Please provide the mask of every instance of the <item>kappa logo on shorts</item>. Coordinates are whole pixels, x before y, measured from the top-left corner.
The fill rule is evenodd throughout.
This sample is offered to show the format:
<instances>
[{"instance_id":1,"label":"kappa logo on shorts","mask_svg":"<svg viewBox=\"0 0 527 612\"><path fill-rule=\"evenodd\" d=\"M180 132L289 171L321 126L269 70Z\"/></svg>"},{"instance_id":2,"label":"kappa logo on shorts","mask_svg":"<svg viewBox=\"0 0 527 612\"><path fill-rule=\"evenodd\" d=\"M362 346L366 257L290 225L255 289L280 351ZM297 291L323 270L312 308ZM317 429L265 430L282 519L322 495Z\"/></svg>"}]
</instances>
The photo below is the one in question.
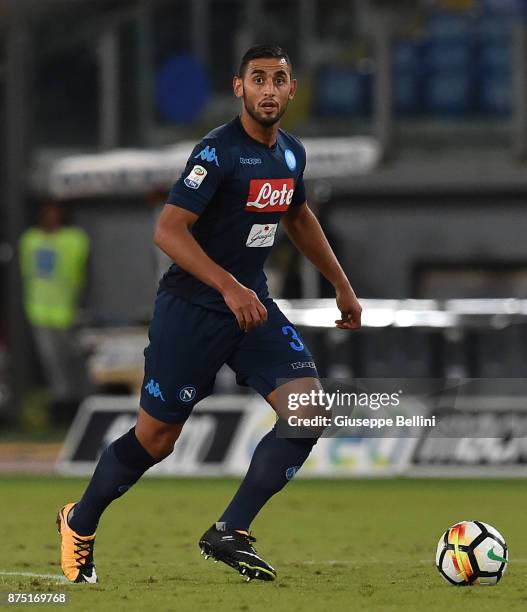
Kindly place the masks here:
<instances>
[{"instance_id":1,"label":"kappa logo on shorts","mask_svg":"<svg viewBox=\"0 0 527 612\"><path fill-rule=\"evenodd\" d=\"M150 379L150 381L146 384L144 388L148 391L149 394L155 398L161 398L162 401L165 402L165 400L160 389L159 384L160 383L156 382L152 379Z\"/></svg>"},{"instance_id":2,"label":"kappa logo on shorts","mask_svg":"<svg viewBox=\"0 0 527 612\"><path fill-rule=\"evenodd\" d=\"M315 363L312 361L309 361L305 362L298 362L290 363L291 368L295 370L300 369L307 368L311 368L315 369L316 367Z\"/></svg>"},{"instance_id":3,"label":"kappa logo on shorts","mask_svg":"<svg viewBox=\"0 0 527 612\"><path fill-rule=\"evenodd\" d=\"M197 392L195 387L191 385L188 385L180 389L179 394L179 399L183 402L189 402L193 400L196 396Z\"/></svg>"},{"instance_id":4,"label":"kappa logo on shorts","mask_svg":"<svg viewBox=\"0 0 527 612\"><path fill-rule=\"evenodd\" d=\"M284 178L282 179L251 179L249 188L249 192L246 205L245 210L251 212L285 212L288 210L293 198L294 192L294 178Z\"/></svg>"}]
</instances>

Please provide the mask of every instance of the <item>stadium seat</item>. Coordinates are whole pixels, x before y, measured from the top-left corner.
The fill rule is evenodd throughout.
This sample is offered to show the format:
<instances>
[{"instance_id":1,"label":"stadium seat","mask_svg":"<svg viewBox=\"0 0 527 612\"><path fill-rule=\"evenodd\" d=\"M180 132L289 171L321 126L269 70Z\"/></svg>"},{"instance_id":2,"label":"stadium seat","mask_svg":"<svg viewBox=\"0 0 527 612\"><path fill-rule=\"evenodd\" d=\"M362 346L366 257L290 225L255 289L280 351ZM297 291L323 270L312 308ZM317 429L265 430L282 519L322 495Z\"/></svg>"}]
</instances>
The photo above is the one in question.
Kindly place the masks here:
<instances>
[{"instance_id":1,"label":"stadium seat","mask_svg":"<svg viewBox=\"0 0 527 612\"><path fill-rule=\"evenodd\" d=\"M462 12L452 12L438 11L432 15L428 21L428 33L431 40L435 42L458 41L469 41L474 32L473 26L474 18L470 13Z\"/></svg>"},{"instance_id":2,"label":"stadium seat","mask_svg":"<svg viewBox=\"0 0 527 612\"><path fill-rule=\"evenodd\" d=\"M421 57L423 52L423 45L418 41L402 41L395 45L393 65L394 77L394 82L395 110L398 115L417 115L421 113L423 109L422 100L422 78L423 70Z\"/></svg>"},{"instance_id":3,"label":"stadium seat","mask_svg":"<svg viewBox=\"0 0 527 612\"><path fill-rule=\"evenodd\" d=\"M473 84L468 75L458 72L448 72L440 72L430 75L427 81L427 86L425 92L425 102L427 110L433 114L455 116L463 115L468 113L474 109L472 103L474 91Z\"/></svg>"},{"instance_id":4,"label":"stadium seat","mask_svg":"<svg viewBox=\"0 0 527 612\"><path fill-rule=\"evenodd\" d=\"M512 90L512 77L510 72L506 72L502 75L496 74L489 74L484 76L480 83L480 111L485 114L500 116L510 116L513 107Z\"/></svg>"},{"instance_id":5,"label":"stadium seat","mask_svg":"<svg viewBox=\"0 0 527 612\"><path fill-rule=\"evenodd\" d=\"M191 55L181 54L169 58L158 72L156 79L156 99L158 111L164 119L178 123L188 123L197 120L205 107L210 97L210 84L208 75L204 66ZM185 88L181 87L180 83L185 83Z\"/></svg>"},{"instance_id":6,"label":"stadium seat","mask_svg":"<svg viewBox=\"0 0 527 612\"><path fill-rule=\"evenodd\" d=\"M352 67L340 66L322 68L317 78L315 100L315 111L320 116L328 116L335 115L339 116L366 115L371 111L371 95L372 79L371 74L362 74Z\"/></svg>"}]
</instances>

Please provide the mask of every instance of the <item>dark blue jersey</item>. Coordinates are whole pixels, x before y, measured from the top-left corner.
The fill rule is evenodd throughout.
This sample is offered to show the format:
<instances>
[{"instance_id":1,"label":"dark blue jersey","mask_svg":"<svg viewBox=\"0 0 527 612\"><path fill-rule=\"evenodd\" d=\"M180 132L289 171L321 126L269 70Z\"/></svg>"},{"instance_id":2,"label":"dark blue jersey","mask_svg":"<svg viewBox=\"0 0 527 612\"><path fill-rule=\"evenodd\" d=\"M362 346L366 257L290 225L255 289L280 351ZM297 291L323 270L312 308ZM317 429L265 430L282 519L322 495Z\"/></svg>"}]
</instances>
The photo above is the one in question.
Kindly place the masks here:
<instances>
[{"instance_id":1,"label":"dark blue jersey","mask_svg":"<svg viewBox=\"0 0 527 612\"><path fill-rule=\"evenodd\" d=\"M195 212L199 217L192 229L193 236L210 258L230 273L241 283L256 292L261 301L268 295L266 278L263 269L265 261L273 245L279 220L290 207L303 204L306 200L303 176L306 160L305 149L298 139L279 129L276 145L269 147L255 140L246 133L238 117L232 121L210 132L194 149L181 176L171 189L167 202ZM210 309L231 313L220 294L173 263L162 279L159 288L169 290L190 301Z\"/></svg>"}]
</instances>

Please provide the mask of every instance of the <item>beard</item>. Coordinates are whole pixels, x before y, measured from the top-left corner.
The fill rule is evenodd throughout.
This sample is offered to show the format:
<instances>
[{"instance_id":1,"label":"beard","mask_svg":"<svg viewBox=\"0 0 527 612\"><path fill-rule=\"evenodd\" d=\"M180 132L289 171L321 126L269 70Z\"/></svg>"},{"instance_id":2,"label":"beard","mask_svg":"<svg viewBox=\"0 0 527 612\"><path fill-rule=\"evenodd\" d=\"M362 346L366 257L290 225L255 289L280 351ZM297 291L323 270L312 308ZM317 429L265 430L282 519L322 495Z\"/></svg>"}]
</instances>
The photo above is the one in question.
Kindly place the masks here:
<instances>
[{"instance_id":1,"label":"beard","mask_svg":"<svg viewBox=\"0 0 527 612\"><path fill-rule=\"evenodd\" d=\"M255 107L248 106L245 96L243 98L244 105L247 112L255 121L263 127L271 127L280 121L282 117L287 110L288 102L280 109L276 115L270 117L264 114L260 114Z\"/></svg>"}]
</instances>

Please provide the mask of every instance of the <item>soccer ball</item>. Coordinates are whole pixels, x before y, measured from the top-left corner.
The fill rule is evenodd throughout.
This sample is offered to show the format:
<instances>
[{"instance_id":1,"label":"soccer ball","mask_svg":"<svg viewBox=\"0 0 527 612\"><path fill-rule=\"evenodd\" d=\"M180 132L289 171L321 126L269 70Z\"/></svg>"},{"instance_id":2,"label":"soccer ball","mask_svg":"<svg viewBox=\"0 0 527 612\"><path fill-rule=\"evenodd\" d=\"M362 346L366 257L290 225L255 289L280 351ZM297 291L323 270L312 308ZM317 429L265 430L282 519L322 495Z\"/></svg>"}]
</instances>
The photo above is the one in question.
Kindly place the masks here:
<instances>
[{"instance_id":1,"label":"soccer ball","mask_svg":"<svg viewBox=\"0 0 527 612\"><path fill-rule=\"evenodd\" d=\"M449 528L441 537L437 546L436 559L436 566L443 579L450 584L459 586L476 585L484 585L488 586L497 584L505 571L508 563L508 548L502 535L494 527L479 521L462 521Z\"/></svg>"}]
</instances>

